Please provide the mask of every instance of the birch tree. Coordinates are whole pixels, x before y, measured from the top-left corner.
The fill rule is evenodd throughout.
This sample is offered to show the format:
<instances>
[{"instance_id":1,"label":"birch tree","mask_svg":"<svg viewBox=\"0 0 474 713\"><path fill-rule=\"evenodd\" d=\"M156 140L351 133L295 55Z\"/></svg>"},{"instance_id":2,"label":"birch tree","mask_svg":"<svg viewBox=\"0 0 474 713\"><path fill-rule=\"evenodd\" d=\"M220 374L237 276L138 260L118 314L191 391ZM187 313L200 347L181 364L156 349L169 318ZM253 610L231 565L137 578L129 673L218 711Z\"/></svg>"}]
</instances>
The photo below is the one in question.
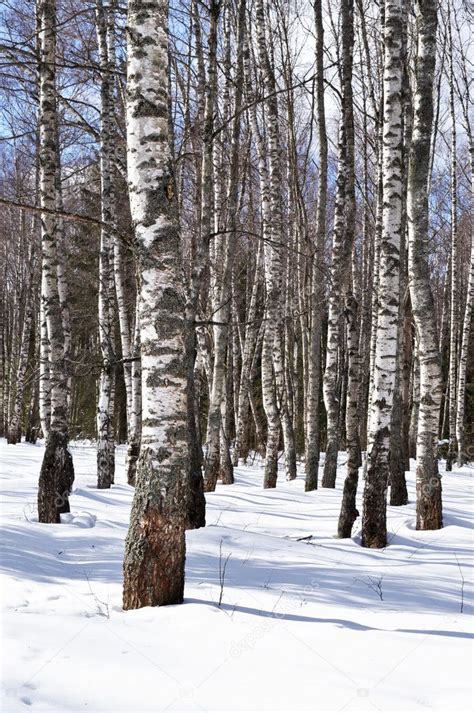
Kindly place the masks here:
<instances>
[{"instance_id":1,"label":"birch tree","mask_svg":"<svg viewBox=\"0 0 474 713\"><path fill-rule=\"evenodd\" d=\"M458 339L459 325L459 280L458 247L457 191L457 140L455 96L454 57L451 12L450 4L448 1L446 21L449 59L449 101L451 125L451 165L450 169L451 191L451 228L450 313L449 352L448 394L449 447L446 462L446 471L451 471L453 462L456 457L456 420L457 398Z\"/></svg>"},{"instance_id":2,"label":"birch tree","mask_svg":"<svg viewBox=\"0 0 474 713\"><path fill-rule=\"evenodd\" d=\"M466 415L466 377L468 361L472 316L474 301L474 226L471 231L470 260L466 299L461 332L461 343L459 353L459 360L457 394L456 423L457 455L457 461L459 465L464 465L469 459L466 450L465 437ZM466 115L466 123L470 145L471 196L471 212L474 212L474 142L471 134L469 122Z\"/></svg>"},{"instance_id":3,"label":"birch tree","mask_svg":"<svg viewBox=\"0 0 474 713\"><path fill-rule=\"evenodd\" d=\"M223 409L227 402L224 391L226 371L225 358L227 347L229 330L228 325L231 313L231 296L232 274L236 243L236 215L238 207L241 119L241 114L243 83L243 55L246 3L240 0L238 7L237 48L234 101L231 134L230 160L228 184L225 188L225 221L221 231L217 218L213 255L210 262L211 284L211 301L213 320L214 361L208 420L207 447L205 466L205 491L214 491L222 460L228 465L220 475L226 474L226 483L233 480L232 465L226 453L228 449L223 420ZM221 206L215 205L216 217ZM224 120L226 114L224 106Z\"/></svg>"},{"instance_id":4,"label":"birch tree","mask_svg":"<svg viewBox=\"0 0 474 713\"><path fill-rule=\"evenodd\" d=\"M315 245L311 273L311 313L308 362L308 381L306 411L305 491L310 491L317 488L318 480L320 447L319 420L320 376L322 301L323 295L321 275L321 265L323 256L326 227L327 179L328 165L328 147L324 98L324 30L322 14L322 3L318 0L314 5L314 11L316 34L316 115L318 135L318 184Z\"/></svg>"},{"instance_id":5,"label":"birch tree","mask_svg":"<svg viewBox=\"0 0 474 713\"><path fill-rule=\"evenodd\" d=\"M250 393L252 386L252 365L256 352L258 336L257 312L259 291L261 287L261 244L259 242L253 275L252 286L246 320L240 377L240 382L237 400L238 408L237 415L236 434L234 448L234 466L237 466L239 457L247 458L247 451L245 444L245 433L248 427L247 419L249 414L250 398Z\"/></svg>"},{"instance_id":6,"label":"birch tree","mask_svg":"<svg viewBox=\"0 0 474 713\"><path fill-rule=\"evenodd\" d=\"M142 435L130 524L125 546L123 600L124 609L179 603L183 600L185 548L185 528L187 516L186 493L192 456L187 427L187 405L189 369L185 359L186 347L185 296L182 282L180 241L169 132L168 59L168 0L131 0L128 7L127 130L129 188L132 216L136 232L140 277L140 296L139 311L142 365Z\"/></svg>"},{"instance_id":7,"label":"birch tree","mask_svg":"<svg viewBox=\"0 0 474 713\"><path fill-rule=\"evenodd\" d=\"M126 462L126 466L127 482L131 485L135 486L136 473L136 469L140 448L141 426L141 412L142 408L141 393L142 389L141 380L141 346L139 313L140 295L139 280L137 286L137 294L135 314L135 325L132 349L130 354L131 362L131 392L129 418L127 425L127 432L128 440Z\"/></svg>"},{"instance_id":8,"label":"birch tree","mask_svg":"<svg viewBox=\"0 0 474 713\"><path fill-rule=\"evenodd\" d=\"M362 527L362 545L368 547L384 547L386 543L386 495L390 470L389 454L393 401L396 380L398 337L400 245L402 225L403 168L402 157L403 145L402 90L403 67L402 54L403 23L405 17L404 0L388 0L385 5L384 44L383 141L382 165L383 195L382 232L380 246L378 290L378 305L373 392L369 417L367 453L367 468L364 492L364 505Z\"/></svg>"},{"instance_id":9,"label":"birch tree","mask_svg":"<svg viewBox=\"0 0 474 713\"><path fill-rule=\"evenodd\" d=\"M350 186L353 185L354 158L353 135L353 105L352 82L354 31L353 22L353 0L341 0L341 111L338 142L338 167L333 235L328 312L328 328L325 370L323 384L323 392L327 418L327 444L322 487L335 488L340 431L341 406L338 391L338 374L340 367L341 324L344 306L344 294L348 291L350 276L350 264L354 235L354 200Z\"/></svg>"},{"instance_id":10,"label":"birch tree","mask_svg":"<svg viewBox=\"0 0 474 713\"><path fill-rule=\"evenodd\" d=\"M407 5L405 1L403 10L402 25L402 57L403 67L402 90L403 146L402 164L403 186L401 211L402 210L400 237L399 304L398 325L397 360L392 415L390 441L390 505L399 506L409 503L405 472L410 469L409 450L409 419L410 373L413 353L412 338L412 316L408 285L407 222L406 206L407 200L407 172L408 154L411 141L412 125L412 107L407 58Z\"/></svg>"},{"instance_id":11,"label":"birch tree","mask_svg":"<svg viewBox=\"0 0 474 713\"><path fill-rule=\"evenodd\" d=\"M14 377L14 384L12 390L13 395L11 412L7 430L7 442L10 444L15 444L21 440L21 422L25 396L25 383L27 372L33 318L34 302L34 284L35 262L34 248L30 250L29 260L29 273L23 319L23 325L21 329L18 362Z\"/></svg>"},{"instance_id":12,"label":"birch tree","mask_svg":"<svg viewBox=\"0 0 474 713\"><path fill-rule=\"evenodd\" d=\"M51 408L50 373L49 367L50 357L50 346L49 341L45 307L46 295L46 283L44 271L42 271L39 319L40 350L39 387L39 410L41 426L41 430L44 438L47 439L50 430Z\"/></svg>"},{"instance_id":13,"label":"birch tree","mask_svg":"<svg viewBox=\"0 0 474 713\"><path fill-rule=\"evenodd\" d=\"M51 417L39 482L38 499L38 511L39 521L45 523L55 523L60 521L60 513L69 512L69 502L68 497L74 477L72 457L68 449L67 406L67 379L64 358L65 343L57 273L58 223L55 213L58 200L58 148L56 80L55 68L56 56L56 0L38 0L37 9L39 36L39 123L40 207L48 211L41 214L42 274L44 289L42 297L49 342L49 372L51 399Z\"/></svg>"},{"instance_id":14,"label":"birch tree","mask_svg":"<svg viewBox=\"0 0 474 713\"><path fill-rule=\"evenodd\" d=\"M267 441L265 461L264 487L275 487L278 473L278 450L281 424L283 432L286 476L288 480L296 478L296 457L293 428L289 412L284 379L284 358L282 340L283 235L283 222L281 198L282 179L280 157L279 116L275 77L269 54L266 32L266 24L264 6L262 0L256 0L256 26L259 61L262 71L265 91L268 98L266 102L266 126L268 137L268 179L264 178L262 197L263 230L265 243L264 252L266 294L265 329L262 348L262 392L264 408L267 418Z\"/></svg>"},{"instance_id":15,"label":"birch tree","mask_svg":"<svg viewBox=\"0 0 474 713\"><path fill-rule=\"evenodd\" d=\"M436 60L437 4L434 0L419 0L416 5L417 45L413 97L414 114L413 131L408 170L408 195L409 283L413 313L418 343L418 354L420 375L419 387L420 393L416 451L417 529L422 530L438 529L442 527L441 479L438 472L437 457L437 443L439 416L442 392L442 380L434 302L430 284L428 257L428 190L431 136L433 121L433 79Z\"/></svg>"},{"instance_id":16,"label":"birch tree","mask_svg":"<svg viewBox=\"0 0 474 713\"><path fill-rule=\"evenodd\" d=\"M471 189L470 198L471 229L470 242L470 261L465 305L461 330L458 373L456 419L457 461L459 465L463 465L469 460L465 442L466 420L466 384L472 316L474 301L474 222L472 218L474 214L474 139L472 131L472 120L470 114L470 107L472 106L471 79L468 69L468 63L466 52L463 48L461 29L456 13L454 13L454 18L458 41L458 48L460 56L459 69L460 79L455 83L462 110L463 124L467 137L470 162L470 185Z\"/></svg>"},{"instance_id":17,"label":"birch tree","mask_svg":"<svg viewBox=\"0 0 474 713\"><path fill-rule=\"evenodd\" d=\"M222 3L218 0L211 0L209 8L208 59L206 78L203 137L201 177L201 239L209 249L211 245L211 234L213 229L215 176L213 159L215 146L214 127L216 108L217 82L217 46L218 26ZM213 365L213 371L210 386L209 406L206 441L205 466L205 489L210 490L215 489L220 464L219 447L219 439L221 420L221 402L225 373L226 335L225 326L217 324L214 330L217 343L217 353ZM218 309L215 299L212 306Z\"/></svg>"},{"instance_id":18,"label":"birch tree","mask_svg":"<svg viewBox=\"0 0 474 713\"><path fill-rule=\"evenodd\" d=\"M102 359L97 410L97 431L98 435L97 454L97 478L98 488L109 488L114 481L115 458L114 425L114 365L115 361L114 336L114 305L113 258L114 252L113 234L115 207L114 185L112 172L113 166L113 127L114 123L112 82L113 70L109 58L108 26L109 22L110 8L97 0L96 17L99 59L101 74L100 163L101 197L101 217L102 223L100 239L99 268L99 301L98 305L99 325L99 337Z\"/></svg>"}]
</instances>

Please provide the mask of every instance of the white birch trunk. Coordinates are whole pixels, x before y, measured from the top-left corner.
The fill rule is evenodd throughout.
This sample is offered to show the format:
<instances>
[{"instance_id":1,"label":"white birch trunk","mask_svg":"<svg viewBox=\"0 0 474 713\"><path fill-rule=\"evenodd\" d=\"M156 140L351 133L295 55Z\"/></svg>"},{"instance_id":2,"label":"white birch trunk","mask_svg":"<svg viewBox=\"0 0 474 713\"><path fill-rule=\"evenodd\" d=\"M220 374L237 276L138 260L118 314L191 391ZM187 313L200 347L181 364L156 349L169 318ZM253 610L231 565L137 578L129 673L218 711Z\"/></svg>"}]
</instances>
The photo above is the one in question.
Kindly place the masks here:
<instances>
[{"instance_id":1,"label":"white birch trunk","mask_svg":"<svg viewBox=\"0 0 474 713\"><path fill-rule=\"evenodd\" d=\"M308 380L306 406L305 490L310 491L318 487L318 482L320 447L319 409L321 370L321 323L322 317L323 283L321 269L323 258L326 226L328 151L324 97L324 34L321 2L315 2L314 6L316 33L316 93L318 140L318 156L319 160L316 226L316 236L310 277L311 283L310 308L310 326L308 366Z\"/></svg>"},{"instance_id":2,"label":"white birch trunk","mask_svg":"<svg viewBox=\"0 0 474 713\"><path fill-rule=\"evenodd\" d=\"M190 327L185 320L185 297L181 271L182 261L169 131L168 58L168 0L130 0L128 7L127 129L128 147L128 170L131 210L137 238L140 279L140 307L139 312L142 362L142 437L130 523L125 546L123 604L125 609L180 603L183 598L188 486L192 455L187 422L189 382L186 339Z\"/></svg>"},{"instance_id":3,"label":"white birch trunk","mask_svg":"<svg viewBox=\"0 0 474 713\"><path fill-rule=\"evenodd\" d=\"M449 402L448 406L449 436L449 443L446 464L446 471L451 471L457 453L456 434L458 349L459 317L459 291L458 287L459 279L458 252L457 203L457 137L454 92L455 83L454 54L452 37L450 4L448 1L447 28L449 59L450 119L451 117L451 266L450 299L450 327L449 350Z\"/></svg>"},{"instance_id":4,"label":"white birch trunk","mask_svg":"<svg viewBox=\"0 0 474 713\"><path fill-rule=\"evenodd\" d=\"M417 52L415 68L415 83L413 95L414 116L412 141L409 161L408 188L409 284L414 318L418 341L418 354L420 369L420 397L417 436L417 462L416 477L417 499L417 529L426 530L442 528L441 482L437 465L437 444L439 417L442 392L442 380L434 303L429 277L428 252L428 191L431 137L433 120L433 79L436 60L437 0L419 0L416 4L417 36Z\"/></svg>"},{"instance_id":5,"label":"white birch trunk","mask_svg":"<svg viewBox=\"0 0 474 713\"><path fill-rule=\"evenodd\" d=\"M234 466L238 466L238 459L244 456L243 448L248 416L249 406L249 395L251 387L251 370L254 353L256 348L258 332L258 325L256 321L257 313L257 301L259 293L260 283L261 257L261 242L259 244L256 261L249 307L246 316L246 321L240 380L240 386L238 396L238 416L236 428L236 436L234 448Z\"/></svg>"},{"instance_id":6,"label":"white birch trunk","mask_svg":"<svg viewBox=\"0 0 474 713\"><path fill-rule=\"evenodd\" d=\"M463 465L471 459L466 451L465 442L465 410L466 388L466 374L467 370L472 316L474 300L474 226L471 233L471 243L470 266L464 315L463 320L458 373L457 396L456 422L457 454L457 461L459 465ZM471 159L471 211L474 211L474 144L471 137L470 153Z\"/></svg>"},{"instance_id":7,"label":"white birch trunk","mask_svg":"<svg viewBox=\"0 0 474 713\"><path fill-rule=\"evenodd\" d=\"M282 337L282 325L283 307L282 302L284 246L283 241L283 221L281 199L282 178L281 171L278 102L276 94L276 84L267 44L264 6L262 0L256 0L256 26L259 61L262 69L265 91L268 98L266 102L266 125L268 140L268 162L269 166L268 179L261 182L262 198L262 208L266 294L265 327L262 349L262 393L265 412L267 417L268 429L264 482L264 487L275 487L278 473L278 449L280 430L280 417L283 430L286 478L291 481L296 475L296 458L293 429L289 412L285 384L285 370Z\"/></svg>"},{"instance_id":8,"label":"white birch trunk","mask_svg":"<svg viewBox=\"0 0 474 713\"><path fill-rule=\"evenodd\" d=\"M140 450L141 428L141 412L142 408L141 389L141 352L139 311L140 307L139 301L140 289L137 285L137 297L136 308L135 329L131 367L131 392L130 415L128 426L128 441L126 459L126 471L128 484L134 486L136 481L136 468Z\"/></svg>"},{"instance_id":9,"label":"white birch trunk","mask_svg":"<svg viewBox=\"0 0 474 713\"><path fill-rule=\"evenodd\" d=\"M45 305L46 293L45 275L42 271L39 319L40 347L39 399L39 408L41 427L43 438L47 439L50 430L51 412L51 390L49 365L50 355L50 348L47 325Z\"/></svg>"},{"instance_id":10,"label":"white birch trunk","mask_svg":"<svg viewBox=\"0 0 474 713\"><path fill-rule=\"evenodd\" d=\"M63 320L58 282L58 222L54 213L41 214L41 234L43 258L42 265L43 292L42 300L49 341L49 367L51 402L51 419L44 457L40 474L38 496L38 513L40 522L53 523L60 521L60 513L69 511L68 497L74 477L72 458L68 450L67 411L67 380L65 364ZM59 167L58 162L57 102L55 81L56 43L56 0L38 0L37 6L39 33L39 119L40 207L52 211L57 210L58 200Z\"/></svg>"},{"instance_id":11,"label":"white birch trunk","mask_svg":"<svg viewBox=\"0 0 474 713\"><path fill-rule=\"evenodd\" d=\"M18 364L15 377L14 394L12 409L8 426L7 437L8 444L15 444L21 441L21 420L24 402L25 390L25 380L28 362L32 320L33 316L33 305L32 284L28 291L22 328Z\"/></svg>"},{"instance_id":12,"label":"white birch trunk","mask_svg":"<svg viewBox=\"0 0 474 713\"><path fill-rule=\"evenodd\" d=\"M322 486L331 488L335 487L340 430L339 426L342 410L338 392L338 376L341 372L340 355L341 331L344 306L344 297L349 285L352 248L354 236L354 199L353 195L354 145L352 78L354 33L353 22L353 0L341 0L341 62L342 102L339 132L338 161L338 170L334 221L330 291L329 296L326 362L323 384L323 393L327 416L327 447Z\"/></svg>"},{"instance_id":13,"label":"white birch trunk","mask_svg":"<svg viewBox=\"0 0 474 713\"><path fill-rule=\"evenodd\" d=\"M114 151L113 144L113 129L114 125L112 79L111 66L108 55L109 47L107 35L109 7L103 4L102 0L97 0L96 13L97 34L101 77L100 146L101 206L101 226L99 264L99 301L98 305L99 325L99 340L102 360L97 407L97 487L101 489L109 488L114 481L115 455L113 412L114 364L115 360L114 333L113 232L115 209L115 198L112 172Z\"/></svg>"},{"instance_id":14,"label":"white birch trunk","mask_svg":"<svg viewBox=\"0 0 474 713\"><path fill-rule=\"evenodd\" d=\"M376 344L371 408L369 413L366 478L365 482L362 529L362 546L380 548L386 546L386 496L390 470L390 439L394 393L396 382L398 338L400 248L402 226L403 164L402 80L403 74L402 40L404 33L403 23L405 17L404 0L387 0L385 4L384 45L384 73L382 177L383 185L382 232L380 246L378 286Z\"/></svg>"},{"instance_id":15,"label":"white birch trunk","mask_svg":"<svg viewBox=\"0 0 474 713\"><path fill-rule=\"evenodd\" d=\"M243 83L243 51L246 4L245 0L240 0L238 14L237 39L237 59L233 108L233 115L230 154L230 166L228 184L225 188L225 209L224 232L219 234L219 214L222 210L222 203L224 191L222 170L215 178L216 198L215 210L216 220L216 234L212 243L215 252L210 261L211 291L211 303L213 319L214 363L210 398L206 444L205 475L205 491L213 491L215 487L221 463L225 463L226 481L233 482L232 465L228 451L229 441L225 433L225 425L222 421L222 416L226 411L225 401L226 361L231 301L232 272L236 241L236 214L238 210L238 192L239 180L241 111ZM224 119L229 112L229 97L224 103Z\"/></svg>"}]
</instances>

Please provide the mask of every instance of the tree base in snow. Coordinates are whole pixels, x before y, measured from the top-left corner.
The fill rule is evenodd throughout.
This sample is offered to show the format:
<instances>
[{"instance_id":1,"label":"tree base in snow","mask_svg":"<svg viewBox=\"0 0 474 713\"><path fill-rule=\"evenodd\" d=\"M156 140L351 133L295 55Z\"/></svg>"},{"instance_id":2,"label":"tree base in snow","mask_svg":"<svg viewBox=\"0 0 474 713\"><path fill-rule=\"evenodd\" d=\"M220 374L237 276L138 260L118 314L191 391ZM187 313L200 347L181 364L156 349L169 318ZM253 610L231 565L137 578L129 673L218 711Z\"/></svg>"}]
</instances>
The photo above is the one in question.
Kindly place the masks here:
<instances>
[{"instance_id":1,"label":"tree base in snow","mask_svg":"<svg viewBox=\"0 0 474 713\"><path fill-rule=\"evenodd\" d=\"M309 492L318 489L319 458L319 452L314 452L316 453L310 455L306 458L305 469L305 492Z\"/></svg>"},{"instance_id":2,"label":"tree base in snow","mask_svg":"<svg viewBox=\"0 0 474 713\"><path fill-rule=\"evenodd\" d=\"M137 464L140 450L140 446L139 441L133 440L129 442L127 451L126 460L126 465L127 483L132 486L135 487Z\"/></svg>"},{"instance_id":3,"label":"tree base in snow","mask_svg":"<svg viewBox=\"0 0 474 713\"><path fill-rule=\"evenodd\" d=\"M162 606L182 603L184 594L185 531L183 526L152 506L148 506L143 512L134 514L135 527L129 531L126 546L124 563L123 610L137 609L147 606Z\"/></svg>"},{"instance_id":4,"label":"tree base in snow","mask_svg":"<svg viewBox=\"0 0 474 713\"><path fill-rule=\"evenodd\" d=\"M74 479L74 470L72 457L68 449L67 437L63 434L51 430L47 440L43 461L40 473L38 493L38 517L40 523L60 523L60 513L69 513L70 509L68 496L71 490Z\"/></svg>"},{"instance_id":5,"label":"tree base in snow","mask_svg":"<svg viewBox=\"0 0 474 713\"><path fill-rule=\"evenodd\" d=\"M232 463L229 450L226 445L221 452L221 460L219 474L222 484L229 485L233 484L234 482L233 464Z\"/></svg>"},{"instance_id":6,"label":"tree base in snow","mask_svg":"<svg viewBox=\"0 0 474 713\"><path fill-rule=\"evenodd\" d=\"M437 471L437 465L436 460L430 474L420 463L417 467L417 502L416 513L417 511L416 526L416 530L437 530L443 528L442 511L442 491L441 480Z\"/></svg>"},{"instance_id":7,"label":"tree base in snow","mask_svg":"<svg viewBox=\"0 0 474 713\"><path fill-rule=\"evenodd\" d=\"M267 452L265 460L264 481L264 489L276 488L278 472L278 453L275 454Z\"/></svg>"},{"instance_id":8,"label":"tree base in snow","mask_svg":"<svg viewBox=\"0 0 474 713\"><path fill-rule=\"evenodd\" d=\"M408 494L403 460L400 456L396 461L391 458L390 491L390 505L395 506L402 506L408 504Z\"/></svg>"},{"instance_id":9,"label":"tree base in snow","mask_svg":"<svg viewBox=\"0 0 474 713\"><path fill-rule=\"evenodd\" d=\"M356 507L356 499L358 480L358 470L357 468L348 474L344 483L343 494L340 514L338 524L338 538L350 538L352 534L352 530L354 523L359 516L359 512Z\"/></svg>"},{"instance_id":10,"label":"tree base in snow","mask_svg":"<svg viewBox=\"0 0 474 713\"><path fill-rule=\"evenodd\" d=\"M205 467L204 488L204 492L213 492L215 491L218 478L219 474L219 458L217 453L213 459L206 462Z\"/></svg>"},{"instance_id":11,"label":"tree base in snow","mask_svg":"<svg viewBox=\"0 0 474 713\"><path fill-rule=\"evenodd\" d=\"M199 452L196 450L194 461L191 467L189 490L188 491L188 503L186 529L198 529L206 526L206 502L204 492L204 483L201 468L201 461Z\"/></svg>"},{"instance_id":12,"label":"tree base in snow","mask_svg":"<svg viewBox=\"0 0 474 713\"><path fill-rule=\"evenodd\" d=\"M337 443L328 442L324 467L322 482L321 484L323 488L335 488L336 483L338 450Z\"/></svg>"},{"instance_id":13,"label":"tree base in snow","mask_svg":"<svg viewBox=\"0 0 474 713\"><path fill-rule=\"evenodd\" d=\"M107 439L105 440L99 440L97 451L97 489L109 489L114 482L115 460L115 442Z\"/></svg>"}]
</instances>

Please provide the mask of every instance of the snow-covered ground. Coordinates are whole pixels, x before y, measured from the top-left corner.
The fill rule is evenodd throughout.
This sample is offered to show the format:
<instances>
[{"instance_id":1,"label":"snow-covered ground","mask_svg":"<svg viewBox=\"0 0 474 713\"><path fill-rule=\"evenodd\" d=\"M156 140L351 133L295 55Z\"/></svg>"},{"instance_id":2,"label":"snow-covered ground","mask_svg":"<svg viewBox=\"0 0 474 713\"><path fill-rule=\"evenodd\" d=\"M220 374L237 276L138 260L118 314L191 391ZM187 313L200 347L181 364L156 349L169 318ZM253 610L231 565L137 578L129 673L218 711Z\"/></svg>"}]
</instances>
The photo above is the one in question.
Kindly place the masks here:
<instances>
[{"instance_id":1,"label":"snow-covered ground","mask_svg":"<svg viewBox=\"0 0 474 713\"><path fill-rule=\"evenodd\" d=\"M1 710L5 713L20 711L148 712L165 710L226 711L419 711L424 710L463 711L472 709L472 559L473 471L466 467L443 477L445 528L432 533L414 530L414 477L409 476L410 506L389 509L390 544L383 552L361 549L357 521L353 540L334 539L346 456L341 452L338 488L305 494L302 477L289 484L282 477L275 491L262 490L262 467L237 468L235 486L218 486L217 492L208 496L207 528L187 534L186 592L184 605L125 612L121 610L121 572L124 540L133 490L124 483L124 450L118 449L117 484L109 491L95 490L95 453L92 444L78 444L73 448L76 476L69 521L60 525L39 525L35 520L36 485L43 451L42 445L8 446L0 440L1 501L2 681ZM220 593L219 570L227 559L222 605L218 606Z\"/></svg>"}]
</instances>

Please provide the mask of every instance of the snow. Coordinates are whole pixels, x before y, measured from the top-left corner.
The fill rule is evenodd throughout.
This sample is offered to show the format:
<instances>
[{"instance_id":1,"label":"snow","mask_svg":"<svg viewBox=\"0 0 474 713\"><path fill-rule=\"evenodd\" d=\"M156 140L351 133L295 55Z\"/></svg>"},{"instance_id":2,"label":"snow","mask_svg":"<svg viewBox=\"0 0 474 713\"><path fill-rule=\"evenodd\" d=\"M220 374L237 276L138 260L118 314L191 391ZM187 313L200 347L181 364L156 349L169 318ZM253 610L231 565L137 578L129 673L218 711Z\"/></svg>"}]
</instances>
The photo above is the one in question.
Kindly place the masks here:
<instances>
[{"instance_id":1,"label":"snow","mask_svg":"<svg viewBox=\"0 0 474 713\"><path fill-rule=\"evenodd\" d=\"M472 709L472 494L473 472L468 466L443 476L445 528L436 532L415 531L413 471L409 477L410 505L388 509L390 544L383 552L361 549L357 520L354 539L335 540L346 454L341 453L337 489L304 494L302 471L296 481L285 483L282 472L276 490L262 490L262 464L238 468L234 486L218 486L216 493L208 495L207 528L188 533L185 601L183 605L123 612L121 606L121 572L124 541L133 490L124 483L124 449L117 449L117 484L109 491L95 489L95 451L92 443L76 443L73 448L76 476L70 515L59 525L41 525L35 520L37 480L43 452L42 444L9 446L0 442L1 502L1 574L3 646L1 710L5 713L20 711L76 711L144 713L154 711L420 711L424 710L463 711ZM221 605L219 575L228 556Z\"/></svg>"}]
</instances>

